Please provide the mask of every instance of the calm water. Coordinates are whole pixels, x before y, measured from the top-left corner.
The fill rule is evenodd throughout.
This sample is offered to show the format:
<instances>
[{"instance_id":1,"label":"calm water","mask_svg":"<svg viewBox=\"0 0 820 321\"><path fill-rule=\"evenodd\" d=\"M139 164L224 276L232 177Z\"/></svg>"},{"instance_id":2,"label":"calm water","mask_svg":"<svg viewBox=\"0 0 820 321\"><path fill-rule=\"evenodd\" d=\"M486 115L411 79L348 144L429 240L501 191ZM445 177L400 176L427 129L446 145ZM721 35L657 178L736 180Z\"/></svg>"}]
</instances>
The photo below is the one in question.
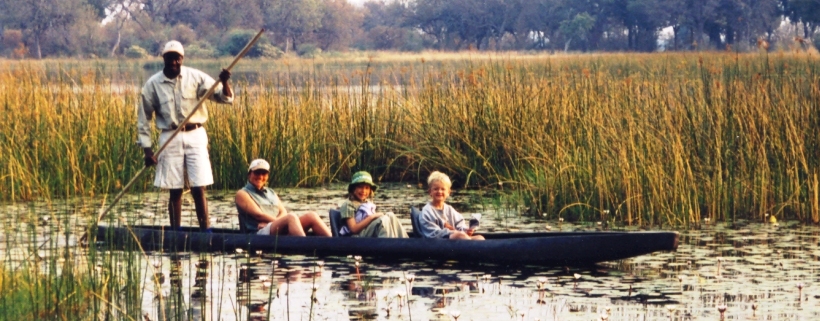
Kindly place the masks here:
<instances>
[{"instance_id":1,"label":"calm water","mask_svg":"<svg viewBox=\"0 0 820 321\"><path fill-rule=\"evenodd\" d=\"M720 320L719 307L725 306L725 320L820 320L820 228L781 221L779 225L743 222L731 226L727 224L705 224L698 230L681 231L681 244L677 252L653 254L616 262L607 262L593 268L522 266L460 265L455 262L410 262L383 264L353 257L277 256L271 253L182 254L150 253L141 263L145 285L143 309L151 320L186 318L234 320L260 319L291 320L324 320L370 319L387 320L455 320L520 320ZM83 209L98 210L101 200L78 199L66 204L19 204L3 206L5 228L0 231L0 253L11 266L21 252L16 246L32 242L74 246L76 239L51 240L52 231L84 224ZM544 231L547 224L554 230L594 230L595 224L546 221L518 217L513 209L498 209L482 203L483 198L459 192L451 199L463 213L482 212L482 229L489 231ZM324 215L343 200L343 185L325 188L277 190L289 210L299 213L314 211ZM128 196L119 212L123 218L136 224L166 224L164 192ZM421 206L427 197L417 186L392 184L381 189L376 201L380 210L397 212L409 229L408 206ZM231 192L209 192L213 226L223 227L237 226ZM185 203L184 224L194 225L193 204ZM37 211L37 219L20 219ZM27 232L36 225L36 234ZM178 311L169 307L186 307Z\"/></svg>"}]
</instances>

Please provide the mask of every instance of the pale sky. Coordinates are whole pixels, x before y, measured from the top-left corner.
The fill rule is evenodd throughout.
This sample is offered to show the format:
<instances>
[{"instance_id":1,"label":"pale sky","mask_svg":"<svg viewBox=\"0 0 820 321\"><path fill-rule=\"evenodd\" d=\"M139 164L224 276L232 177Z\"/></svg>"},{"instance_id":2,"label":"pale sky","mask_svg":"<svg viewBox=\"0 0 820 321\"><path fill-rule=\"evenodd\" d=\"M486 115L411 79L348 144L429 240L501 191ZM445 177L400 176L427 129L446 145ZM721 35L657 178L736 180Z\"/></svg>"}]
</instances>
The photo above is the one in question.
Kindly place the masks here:
<instances>
[{"instance_id":1,"label":"pale sky","mask_svg":"<svg viewBox=\"0 0 820 321\"><path fill-rule=\"evenodd\" d=\"M372 0L346 0L350 3L357 6L362 6L364 2L370 1Z\"/></svg>"}]
</instances>

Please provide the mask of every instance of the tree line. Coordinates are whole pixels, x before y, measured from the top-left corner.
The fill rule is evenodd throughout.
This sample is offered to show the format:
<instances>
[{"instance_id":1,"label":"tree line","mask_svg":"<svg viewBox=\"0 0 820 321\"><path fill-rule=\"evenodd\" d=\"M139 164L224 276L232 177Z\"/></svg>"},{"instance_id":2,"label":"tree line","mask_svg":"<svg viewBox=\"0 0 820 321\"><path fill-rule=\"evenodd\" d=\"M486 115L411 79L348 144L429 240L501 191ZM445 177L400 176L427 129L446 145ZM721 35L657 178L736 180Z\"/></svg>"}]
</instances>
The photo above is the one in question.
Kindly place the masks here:
<instances>
[{"instance_id":1,"label":"tree line","mask_svg":"<svg viewBox=\"0 0 820 321\"><path fill-rule=\"evenodd\" d=\"M820 20L820 0L392 0L370 1L361 6L352 5L345 0L0 0L0 55L11 58L78 57L143 57L156 54L163 43L172 38L185 43L187 56L210 57L234 54L260 27L268 30L263 40L251 55L277 57L288 52L309 56L321 51L372 50L418 51L423 50L518 50L585 51L730 50L747 51L772 46L791 47L797 45L807 48L818 41L817 25Z\"/></svg>"}]
</instances>

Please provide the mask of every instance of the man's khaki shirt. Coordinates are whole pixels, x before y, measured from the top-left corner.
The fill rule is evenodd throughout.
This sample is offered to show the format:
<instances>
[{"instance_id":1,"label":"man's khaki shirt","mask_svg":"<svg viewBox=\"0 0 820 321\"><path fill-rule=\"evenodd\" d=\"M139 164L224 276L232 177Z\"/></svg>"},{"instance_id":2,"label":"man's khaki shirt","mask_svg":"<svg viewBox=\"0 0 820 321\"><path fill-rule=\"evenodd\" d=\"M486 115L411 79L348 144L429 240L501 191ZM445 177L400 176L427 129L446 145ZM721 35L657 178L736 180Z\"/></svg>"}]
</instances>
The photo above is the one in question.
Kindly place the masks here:
<instances>
[{"instance_id":1,"label":"man's khaki shirt","mask_svg":"<svg viewBox=\"0 0 820 321\"><path fill-rule=\"evenodd\" d=\"M199 99L206 94L215 81L212 77L199 70L182 66L179 76L174 79L167 78L162 71L152 76L143 87L141 93L141 102L138 108L138 138L137 143L144 148L152 147L150 122L155 116L156 126L159 130L174 130L196 106ZM200 124L207 122L208 114L204 103L190 119L187 123ZM218 84L210 100L221 103L231 104L234 97L226 97L222 92L222 84Z\"/></svg>"}]
</instances>

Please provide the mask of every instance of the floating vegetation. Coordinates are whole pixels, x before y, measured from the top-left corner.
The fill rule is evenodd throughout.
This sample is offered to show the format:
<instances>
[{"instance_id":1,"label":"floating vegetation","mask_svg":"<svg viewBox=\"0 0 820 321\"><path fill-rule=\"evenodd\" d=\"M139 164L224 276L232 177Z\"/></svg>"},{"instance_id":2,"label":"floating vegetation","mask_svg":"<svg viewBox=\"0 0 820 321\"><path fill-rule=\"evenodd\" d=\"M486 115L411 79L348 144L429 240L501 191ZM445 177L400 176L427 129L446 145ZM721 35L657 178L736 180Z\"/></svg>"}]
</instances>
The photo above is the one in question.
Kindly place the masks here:
<instances>
[{"instance_id":1,"label":"floating vegetation","mask_svg":"<svg viewBox=\"0 0 820 321\"><path fill-rule=\"evenodd\" d=\"M591 268L461 264L457 262L404 262L386 265L366 256L335 257L285 256L244 251L222 253L107 252L93 247L82 249L72 242L54 241L66 237L73 240L84 228L78 223L63 224L78 207L31 203L5 206L1 250L4 255L0 279L0 320L16 315L73 320L105 317L159 320L176 319L252 320L268 318L282 320L396 319L452 320L456 311L460 320L521 320L523 314L524 320L653 320L720 319L722 309L725 320L756 318L761 320L812 319L820 318L820 272L820 228L782 221L779 228L765 222L738 221L734 224L714 223L697 230L681 230L681 243L677 252L652 254L616 262L607 262ZM382 193L397 210L425 198L423 191L409 200L405 189L394 189L388 184ZM297 193L311 193L312 189L288 190L281 192L299 201L291 207L304 211L312 210L312 204L332 201L302 198ZM527 218L498 218L489 208L483 217L482 228L496 229L502 219L518 225ZM123 213L127 220L151 224L165 219ZM562 223L560 230L596 229L595 224ZM227 227L237 223L220 218L235 213L211 213L221 221L216 227ZM195 214L185 210L188 225L195 224ZM43 225L41 217L47 212L51 218ZM559 221L548 221L558 229ZM213 197L228 202L231 198ZM216 200L211 206L223 206Z\"/></svg>"}]
</instances>

